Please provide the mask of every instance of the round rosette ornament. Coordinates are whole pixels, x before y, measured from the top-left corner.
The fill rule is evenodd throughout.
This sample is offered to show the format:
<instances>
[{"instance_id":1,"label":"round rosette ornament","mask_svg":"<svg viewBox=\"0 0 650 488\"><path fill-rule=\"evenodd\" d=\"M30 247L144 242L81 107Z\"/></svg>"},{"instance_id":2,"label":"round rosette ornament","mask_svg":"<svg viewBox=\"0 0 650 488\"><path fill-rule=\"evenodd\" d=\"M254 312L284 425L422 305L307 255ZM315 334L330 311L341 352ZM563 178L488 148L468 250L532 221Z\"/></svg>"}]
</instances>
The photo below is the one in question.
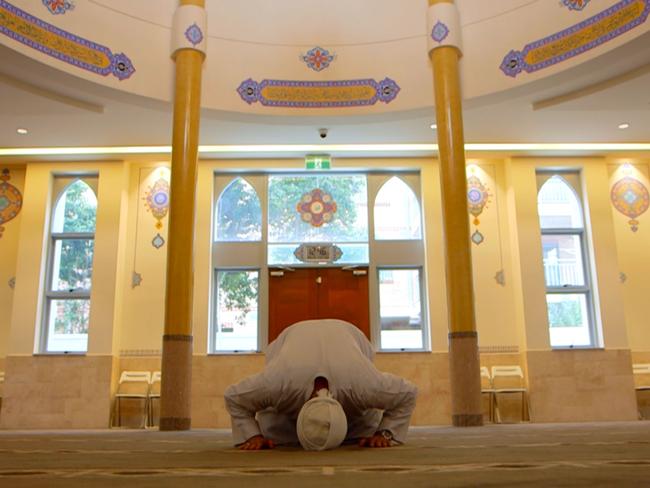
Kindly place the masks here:
<instances>
[{"instance_id":1,"label":"round rosette ornament","mask_svg":"<svg viewBox=\"0 0 650 488\"><path fill-rule=\"evenodd\" d=\"M306 193L302 196L300 201L297 205L297 210L300 214L302 221L308 223L314 227L319 227L332 220L337 209L337 205L331 195L318 188Z\"/></svg>"},{"instance_id":2,"label":"round rosette ornament","mask_svg":"<svg viewBox=\"0 0 650 488\"><path fill-rule=\"evenodd\" d=\"M640 224L638 218L647 211L650 206L650 194L644 184L640 180L627 176L615 183L611 190L610 196L613 206L621 213L630 219L629 224L632 232L637 232Z\"/></svg>"},{"instance_id":3,"label":"round rosette ornament","mask_svg":"<svg viewBox=\"0 0 650 488\"><path fill-rule=\"evenodd\" d=\"M9 183L10 175L8 169L4 169L0 175L0 238L5 229L2 225L17 217L22 207L22 194L17 188Z\"/></svg>"}]
</instances>

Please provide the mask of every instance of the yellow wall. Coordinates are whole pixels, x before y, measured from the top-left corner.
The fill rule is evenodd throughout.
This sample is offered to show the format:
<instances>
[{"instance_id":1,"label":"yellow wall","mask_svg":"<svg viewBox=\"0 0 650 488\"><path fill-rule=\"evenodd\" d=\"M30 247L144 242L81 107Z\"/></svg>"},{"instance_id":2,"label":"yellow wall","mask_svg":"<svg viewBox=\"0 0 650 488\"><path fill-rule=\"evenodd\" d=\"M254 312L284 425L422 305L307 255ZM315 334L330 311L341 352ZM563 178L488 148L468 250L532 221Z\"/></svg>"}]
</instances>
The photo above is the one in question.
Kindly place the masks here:
<instances>
[{"instance_id":1,"label":"yellow wall","mask_svg":"<svg viewBox=\"0 0 650 488\"><path fill-rule=\"evenodd\" d=\"M650 259L646 258L650 235L650 218L642 214L638 231L631 233L627 218L611 207L609 192L624 160L617 158L468 158L468 174L478 175L491 195L477 225L470 219L471 232L478 228L486 239L480 245L472 244L478 333L483 365L501 361L520 362L533 389L534 418L564 420L573 418L573 409L554 417L552 397L558 386L547 378L550 373L592 392L576 400L588 402L591 395L607 398L602 384L618 385L617 395L630 378L628 348L639 354L650 351L645 305L650 279ZM9 311L0 320L0 357L7 356L8 367L21 372L21 384L9 385L9 391L21 391L31 367L25 360L36 352L42 307L42 293L52 177L60 173L95 173L99 175L98 208L88 353L105 386L109 377L113 385L120 369L159 364L163 320L167 246L156 249L151 242L158 232L167 241L167 215L157 221L145 204L146 194L158 178L169 178L168 161L84 162L26 164L26 170L12 170L12 184L24 186L24 204L19 218L6 225L5 235L0 240L0 306ZM592 357L617 371L607 383L597 382L588 370L592 356L582 353L550 351L540 233L537 214L537 187L535 171L541 168L572 168L581 171L587 224L597 287L598 321L607 354ZM335 167L349 169L407 169L420 171L425 233L425 267L432 353L383 354L378 357L379 366L416 381L426 402L418 407L416 423L446 423L449 407L447 360L447 319L440 182L437 161L422 158L335 160ZM202 426L226 426L220 388L202 385L211 375L220 374L223 385L240 380L243 371L259 370L263 355L215 356L207 355L211 306L214 171L262 171L269 169L301 170L304 164L301 160L206 160L199 163L195 245L194 352L201 377L196 379L194 414ZM648 160L633 160L633 169L647 186L650 173ZM36 360L31 371L41 382L49 369ZM9 401L9 409L20 419L20 402ZM70 405L88 401L71 391ZM15 274L17 286L10 294L6 281ZM592 419L608 419L608 411L594 411ZM142 283L133 287L133 272L141 273ZM106 412L109 391L97 407ZM628 278L622 285L619 278L621 270ZM5 415L3 426L14 425ZM503 270L503 283L495 278ZM562 365L573 365L570 373Z\"/></svg>"},{"instance_id":2,"label":"yellow wall","mask_svg":"<svg viewBox=\"0 0 650 488\"><path fill-rule=\"evenodd\" d=\"M598 313L606 348L627 348L629 333L633 350L650 350L650 335L644 330L644 292L650 265L644 255L650 235L650 226L641 215L639 230L631 233L627 218L612 208L608 194L622 159L597 159L521 158L517 159L468 159L468 174L479 176L490 196L476 226L470 216L471 231L478 229L486 239L479 245L472 244L479 341L483 352L511 352L549 349L536 198L535 169L552 167L573 168L582 171L585 199L599 301ZM4 310L11 310L9 297L14 296L14 309L0 328L0 354L31 354L35 350L37 326L40 318L43 273L52 175L58 172L99 172L99 197L89 354L156 355L161 351L167 244L157 249L151 243L158 232L167 241L167 215L158 221L147 208L145 197L158 178L169 179L168 161L157 162L65 163L28 164L25 174L26 193L20 217L9 223L2 239L3 255L0 271L3 285L15 274L20 285L13 291L3 289L0 299L5 301ZM381 159L377 160L336 160L335 165L341 168L406 168L420 170L426 247L427 288L432 351L447 350L447 327L440 194L437 162L424 159ZM196 354L207 354L211 289L211 256L213 209L213 173L217 170L263 170L267 168L302 169L303 163L297 160L201 161L199 168L196 217L194 334ZM640 161L633 169L648 182L648 163ZM20 186L24 173L13 171L12 182ZM134 287L133 273L140 273L142 282ZM622 286L618 279L621 270L628 278ZM499 271L504 275L501 284L496 278ZM18 233L21 220L26 222Z\"/></svg>"},{"instance_id":3,"label":"yellow wall","mask_svg":"<svg viewBox=\"0 0 650 488\"><path fill-rule=\"evenodd\" d=\"M620 287L622 291L625 320L630 346L633 352L650 352L650 323L648 319L648 292L650 288L650 212L647 211L635 219L639 221L638 228L635 233L630 224L631 218L621 213L611 206L620 273L619 277ZM650 190L650 161L646 160L630 158L612 158L607 161L610 189L623 177L630 176L640 181Z\"/></svg>"},{"instance_id":4,"label":"yellow wall","mask_svg":"<svg viewBox=\"0 0 650 488\"><path fill-rule=\"evenodd\" d=\"M25 190L16 267L16 284L11 319L11 328L8 344L7 355L30 355L39 350L38 340L42 313L43 292L50 209L52 180L55 174L82 174L95 173L99 175L98 202L91 298L92 304L90 322L88 354L113 355L114 335L118 330L116 319L121 307L116 290L121 284L119 278L121 274L117 265L124 245L124 226L122 222L126 212L123 200L126 181L124 177L125 165L120 162L102 163L62 163L46 164L40 163L28 164L25 179Z\"/></svg>"}]
</instances>

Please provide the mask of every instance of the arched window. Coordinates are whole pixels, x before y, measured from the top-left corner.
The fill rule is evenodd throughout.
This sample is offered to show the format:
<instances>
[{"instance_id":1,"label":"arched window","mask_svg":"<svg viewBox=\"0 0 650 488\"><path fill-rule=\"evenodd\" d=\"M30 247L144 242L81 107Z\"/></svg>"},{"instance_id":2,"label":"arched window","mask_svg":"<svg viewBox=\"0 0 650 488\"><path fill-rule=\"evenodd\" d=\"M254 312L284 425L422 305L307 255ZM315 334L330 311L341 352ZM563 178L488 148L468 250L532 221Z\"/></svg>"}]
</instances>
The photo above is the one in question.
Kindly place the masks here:
<instances>
[{"instance_id":1,"label":"arched window","mask_svg":"<svg viewBox=\"0 0 650 488\"><path fill-rule=\"evenodd\" d=\"M94 243L97 207L97 197L92 187L96 185L96 178L56 178L54 186L56 198L51 222L49 256L49 269L46 293L46 317L41 348L44 352L86 352L87 346L94 249Z\"/></svg>"},{"instance_id":2,"label":"arched window","mask_svg":"<svg viewBox=\"0 0 650 488\"><path fill-rule=\"evenodd\" d=\"M583 212L579 194L579 175L575 173L564 173L560 174L539 174L541 187L538 192L538 212L542 237L543 260L546 286L546 293L551 347L593 347L596 342L593 324L593 311L591 286L589 274Z\"/></svg>"},{"instance_id":3,"label":"arched window","mask_svg":"<svg viewBox=\"0 0 650 488\"><path fill-rule=\"evenodd\" d=\"M544 183L538 194L538 210L541 228L583 228L582 206L575 191L569 184L565 178L559 175L554 175Z\"/></svg>"},{"instance_id":4,"label":"arched window","mask_svg":"<svg viewBox=\"0 0 650 488\"><path fill-rule=\"evenodd\" d=\"M222 192L217 204L215 241L228 242L261 241L262 212L259 198L255 190L245 179L238 177Z\"/></svg>"},{"instance_id":5,"label":"arched window","mask_svg":"<svg viewBox=\"0 0 650 488\"><path fill-rule=\"evenodd\" d=\"M382 187L376 197L374 208L374 228L376 240L416 240L422 238L420 207L418 200L412 189L399 177L391 177Z\"/></svg>"}]
</instances>

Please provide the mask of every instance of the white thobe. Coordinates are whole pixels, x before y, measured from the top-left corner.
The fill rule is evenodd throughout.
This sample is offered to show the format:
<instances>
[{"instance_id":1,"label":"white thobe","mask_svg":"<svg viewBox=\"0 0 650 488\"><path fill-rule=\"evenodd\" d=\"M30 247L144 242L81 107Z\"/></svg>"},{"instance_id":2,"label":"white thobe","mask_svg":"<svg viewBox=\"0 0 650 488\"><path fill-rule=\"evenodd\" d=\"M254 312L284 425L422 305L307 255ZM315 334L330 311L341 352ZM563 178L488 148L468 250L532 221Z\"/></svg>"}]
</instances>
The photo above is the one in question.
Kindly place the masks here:
<instances>
[{"instance_id":1,"label":"white thobe","mask_svg":"<svg viewBox=\"0 0 650 488\"><path fill-rule=\"evenodd\" d=\"M278 443L292 443L298 441L295 424L299 411L312 394L316 377L321 376L327 378L331 395L341 404L348 420L347 439L371 436L378 430L387 429L393 433L395 439L401 442L405 440L417 393L415 385L395 375L380 372L372 363L374 352L370 343L359 329L344 321L331 319L299 322L287 328L268 347L266 354L266 366L263 371L227 388L225 392L226 407L231 416L233 439L236 446L259 434Z\"/></svg>"}]
</instances>

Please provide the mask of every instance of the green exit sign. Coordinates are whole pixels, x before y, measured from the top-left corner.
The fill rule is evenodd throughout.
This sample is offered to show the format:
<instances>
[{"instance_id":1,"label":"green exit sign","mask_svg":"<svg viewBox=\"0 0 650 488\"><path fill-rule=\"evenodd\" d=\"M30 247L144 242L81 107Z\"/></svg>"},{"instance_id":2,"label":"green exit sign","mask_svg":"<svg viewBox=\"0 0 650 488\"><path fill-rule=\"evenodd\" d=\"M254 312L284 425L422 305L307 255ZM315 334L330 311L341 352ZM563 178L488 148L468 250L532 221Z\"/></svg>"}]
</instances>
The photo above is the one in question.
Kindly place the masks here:
<instances>
[{"instance_id":1,"label":"green exit sign","mask_svg":"<svg viewBox=\"0 0 650 488\"><path fill-rule=\"evenodd\" d=\"M305 157L305 168L308 170L327 170L331 169L331 155L309 155Z\"/></svg>"}]
</instances>

